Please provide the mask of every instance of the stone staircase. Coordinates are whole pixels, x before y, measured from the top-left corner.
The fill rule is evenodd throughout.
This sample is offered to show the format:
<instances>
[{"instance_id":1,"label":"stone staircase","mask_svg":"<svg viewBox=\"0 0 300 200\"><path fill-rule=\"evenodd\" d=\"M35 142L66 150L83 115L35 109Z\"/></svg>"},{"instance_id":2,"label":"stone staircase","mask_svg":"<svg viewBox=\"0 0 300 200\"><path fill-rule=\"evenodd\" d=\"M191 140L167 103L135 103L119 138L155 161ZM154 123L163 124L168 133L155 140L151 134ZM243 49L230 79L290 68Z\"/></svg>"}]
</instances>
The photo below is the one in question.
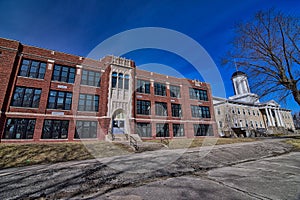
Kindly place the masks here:
<instances>
[{"instance_id":1,"label":"stone staircase","mask_svg":"<svg viewBox=\"0 0 300 200\"><path fill-rule=\"evenodd\" d=\"M106 137L105 140L110 142L117 143L121 143L129 146L136 152L153 151L163 149L168 149L168 147L164 144L161 143L145 142L142 141L138 134L113 134L109 133Z\"/></svg>"}]
</instances>

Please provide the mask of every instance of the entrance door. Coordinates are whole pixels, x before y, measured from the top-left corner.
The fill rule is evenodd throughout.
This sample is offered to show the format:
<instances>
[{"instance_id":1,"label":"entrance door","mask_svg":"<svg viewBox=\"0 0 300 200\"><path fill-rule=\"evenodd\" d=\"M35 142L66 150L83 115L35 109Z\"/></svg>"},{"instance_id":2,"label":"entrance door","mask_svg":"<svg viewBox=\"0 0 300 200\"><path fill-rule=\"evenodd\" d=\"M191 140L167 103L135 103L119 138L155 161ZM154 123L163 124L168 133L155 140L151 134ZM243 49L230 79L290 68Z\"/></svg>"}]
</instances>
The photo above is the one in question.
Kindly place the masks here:
<instances>
[{"instance_id":1,"label":"entrance door","mask_svg":"<svg viewBox=\"0 0 300 200\"><path fill-rule=\"evenodd\" d=\"M122 134L126 132L124 132L125 128L124 130L125 126L125 121L123 120L113 120L113 125L112 123L113 130L113 134Z\"/></svg>"}]
</instances>

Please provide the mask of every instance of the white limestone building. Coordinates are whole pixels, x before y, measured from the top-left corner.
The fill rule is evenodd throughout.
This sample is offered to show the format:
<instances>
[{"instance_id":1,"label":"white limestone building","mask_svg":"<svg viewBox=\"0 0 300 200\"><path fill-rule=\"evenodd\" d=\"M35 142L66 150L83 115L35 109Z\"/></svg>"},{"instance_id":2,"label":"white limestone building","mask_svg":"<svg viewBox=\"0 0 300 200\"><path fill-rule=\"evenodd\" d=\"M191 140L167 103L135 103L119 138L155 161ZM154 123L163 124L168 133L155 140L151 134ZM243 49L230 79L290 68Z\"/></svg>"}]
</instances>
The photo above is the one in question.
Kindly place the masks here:
<instances>
[{"instance_id":1,"label":"white limestone building","mask_svg":"<svg viewBox=\"0 0 300 200\"><path fill-rule=\"evenodd\" d=\"M266 133L270 134L275 133L280 133L288 131L294 131L295 129L292 116L290 110L282 108L278 103L273 100L261 103L257 94L251 93L246 73L240 71L236 71L231 77L234 89L235 95L230 97L227 99L218 97L214 97L213 100L216 121L218 125L218 131L220 136L238 135L250 136Z\"/></svg>"}]
</instances>

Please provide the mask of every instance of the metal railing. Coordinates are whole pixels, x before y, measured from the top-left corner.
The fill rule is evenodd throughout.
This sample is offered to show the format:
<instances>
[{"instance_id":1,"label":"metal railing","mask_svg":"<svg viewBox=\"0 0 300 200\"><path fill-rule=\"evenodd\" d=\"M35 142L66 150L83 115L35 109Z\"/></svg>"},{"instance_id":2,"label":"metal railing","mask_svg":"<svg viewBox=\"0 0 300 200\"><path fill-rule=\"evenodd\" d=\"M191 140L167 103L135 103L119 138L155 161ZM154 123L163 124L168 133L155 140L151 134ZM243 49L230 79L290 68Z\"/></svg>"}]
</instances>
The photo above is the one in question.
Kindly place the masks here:
<instances>
[{"instance_id":1,"label":"metal railing","mask_svg":"<svg viewBox=\"0 0 300 200\"><path fill-rule=\"evenodd\" d=\"M109 136L110 134L113 142L115 140L115 136L110 128L108 131Z\"/></svg>"},{"instance_id":2,"label":"metal railing","mask_svg":"<svg viewBox=\"0 0 300 200\"><path fill-rule=\"evenodd\" d=\"M136 151L140 150L139 149L137 140L133 137L131 136L129 136L130 147L131 146L133 146Z\"/></svg>"}]
</instances>

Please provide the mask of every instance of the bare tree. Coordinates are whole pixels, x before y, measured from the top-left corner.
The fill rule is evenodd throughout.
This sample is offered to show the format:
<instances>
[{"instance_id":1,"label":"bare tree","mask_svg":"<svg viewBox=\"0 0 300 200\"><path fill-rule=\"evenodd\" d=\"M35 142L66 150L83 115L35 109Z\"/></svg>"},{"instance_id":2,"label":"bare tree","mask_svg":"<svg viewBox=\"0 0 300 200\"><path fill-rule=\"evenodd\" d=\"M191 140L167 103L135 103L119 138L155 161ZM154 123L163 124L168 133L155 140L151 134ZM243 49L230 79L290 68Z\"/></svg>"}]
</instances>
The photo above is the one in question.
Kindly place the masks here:
<instances>
[{"instance_id":1,"label":"bare tree","mask_svg":"<svg viewBox=\"0 0 300 200\"><path fill-rule=\"evenodd\" d=\"M299 18L292 16L286 15L280 12L273 10L269 10L265 12L261 11L257 13L253 19L245 23L241 23L236 26L236 36L233 42L233 47L225 61L232 66L238 65L240 69L246 72L250 78L254 91L262 97L275 91L279 101L284 99L291 94L296 102L300 105L300 29Z\"/></svg>"}]
</instances>

